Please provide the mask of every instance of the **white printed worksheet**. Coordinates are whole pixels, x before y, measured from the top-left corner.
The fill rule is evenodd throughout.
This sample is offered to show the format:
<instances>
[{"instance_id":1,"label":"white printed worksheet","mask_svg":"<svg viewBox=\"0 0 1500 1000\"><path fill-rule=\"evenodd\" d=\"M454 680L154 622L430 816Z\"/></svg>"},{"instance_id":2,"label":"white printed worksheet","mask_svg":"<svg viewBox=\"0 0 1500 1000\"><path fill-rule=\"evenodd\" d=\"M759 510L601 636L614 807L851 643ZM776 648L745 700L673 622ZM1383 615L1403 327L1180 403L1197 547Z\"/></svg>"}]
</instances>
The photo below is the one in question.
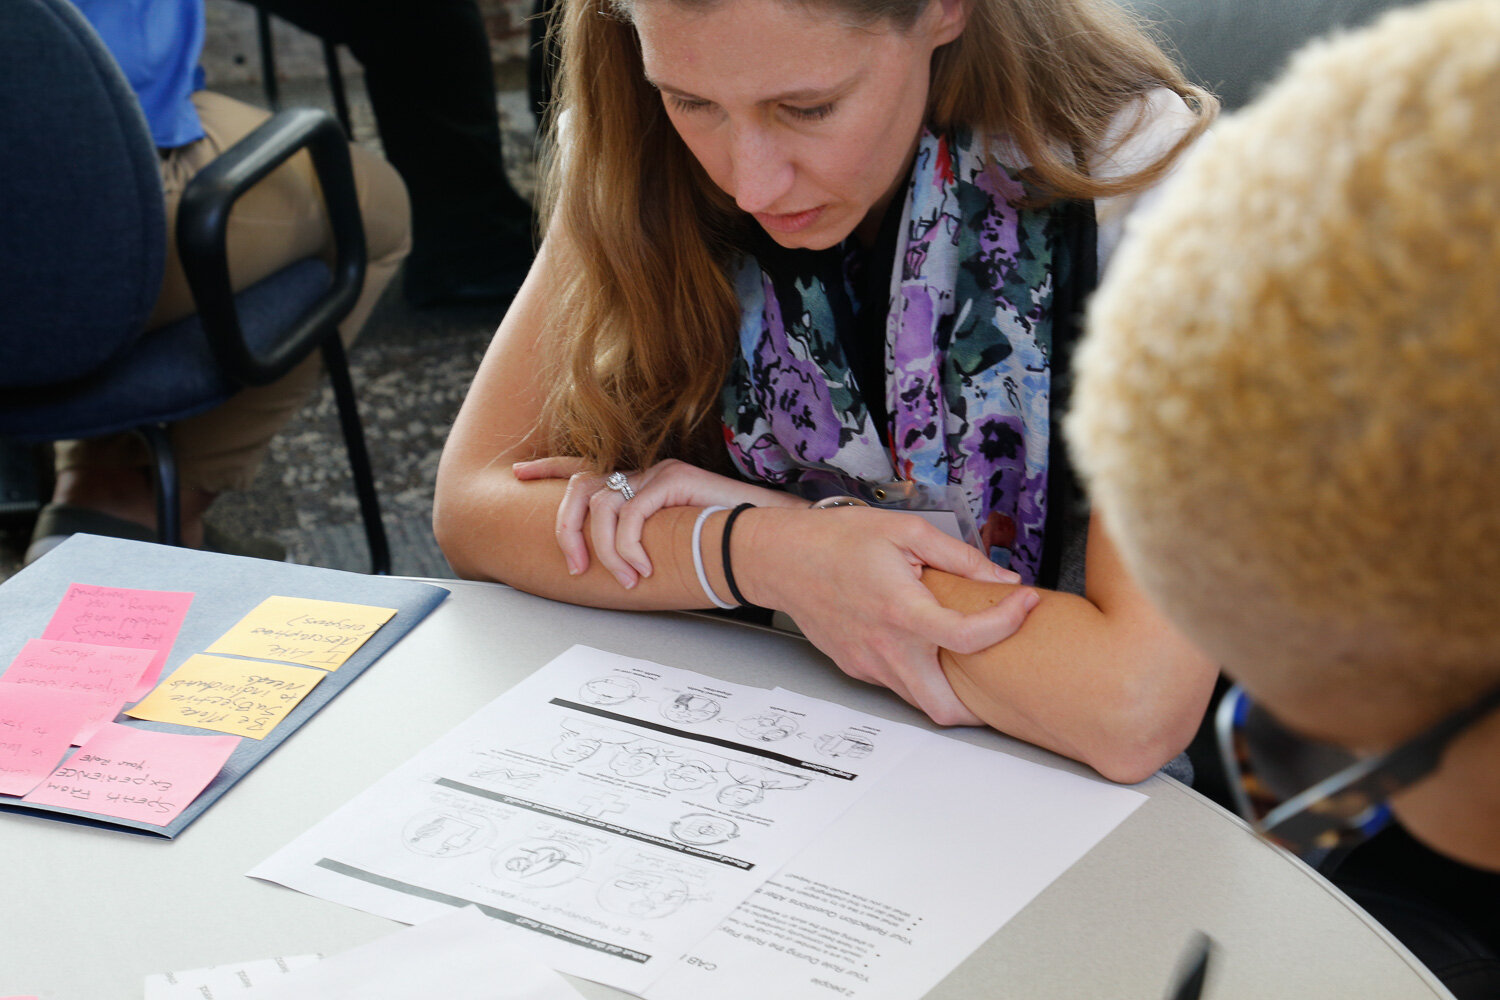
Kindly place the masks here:
<instances>
[{"instance_id":1,"label":"white printed worksheet","mask_svg":"<svg viewBox=\"0 0 1500 1000\"><path fill-rule=\"evenodd\" d=\"M658 664L575 645L248 874L411 924L470 903L514 929L537 960L562 971L640 993L915 749L934 738L929 733L790 692L742 686Z\"/></svg>"},{"instance_id":2,"label":"white printed worksheet","mask_svg":"<svg viewBox=\"0 0 1500 1000\"><path fill-rule=\"evenodd\" d=\"M852 998L856 1000L914 1000L923 995L1147 799L1138 791L1040 765L930 733L930 739L786 865L644 993L649 1000L764 1000L768 998Z\"/></svg>"}]
</instances>

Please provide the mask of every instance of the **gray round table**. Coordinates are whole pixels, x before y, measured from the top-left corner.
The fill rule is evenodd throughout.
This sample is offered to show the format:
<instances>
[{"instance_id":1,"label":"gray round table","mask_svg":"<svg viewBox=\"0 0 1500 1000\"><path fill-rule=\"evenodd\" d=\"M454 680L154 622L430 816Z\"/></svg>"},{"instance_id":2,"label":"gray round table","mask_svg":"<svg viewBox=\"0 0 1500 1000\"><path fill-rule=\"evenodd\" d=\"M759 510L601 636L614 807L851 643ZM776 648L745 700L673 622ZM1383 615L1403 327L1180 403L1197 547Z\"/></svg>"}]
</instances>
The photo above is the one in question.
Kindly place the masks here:
<instances>
[{"instance_id":1,"label":"gray round table","mask_svg":"<svg viewBox=\"0 0 1500 1000\"><path fill-rule=\"evenodd\" d=\"M581 643L753 685L785 687L904 723L924 726L921 716L887 692L847 679L802 638L698 615L611 612L562 605L492 584L433 580L453 592L427 619L172 842L16 814L0 814L0 883L10 906L0 940L0 994L35 994L45 1000L126 1000L140 996L144 976L282 955L336 953L397 929L391 921L246 877L244 873L565 648ZM1160 998L1193 931L1206 930L1219 944L1206 998L1427 998L1450 996L1410 954L1337 890L1296 859L1256 839L1237 819L1172 779L1157 776L1138 786L1150 799L928 994L931 1000L1074 998ZM1082 766L990 731L958 730L950 736L1083 773ZM625 995L581 980L577 987L591 999Z\"/></svg>"}]
</instances>

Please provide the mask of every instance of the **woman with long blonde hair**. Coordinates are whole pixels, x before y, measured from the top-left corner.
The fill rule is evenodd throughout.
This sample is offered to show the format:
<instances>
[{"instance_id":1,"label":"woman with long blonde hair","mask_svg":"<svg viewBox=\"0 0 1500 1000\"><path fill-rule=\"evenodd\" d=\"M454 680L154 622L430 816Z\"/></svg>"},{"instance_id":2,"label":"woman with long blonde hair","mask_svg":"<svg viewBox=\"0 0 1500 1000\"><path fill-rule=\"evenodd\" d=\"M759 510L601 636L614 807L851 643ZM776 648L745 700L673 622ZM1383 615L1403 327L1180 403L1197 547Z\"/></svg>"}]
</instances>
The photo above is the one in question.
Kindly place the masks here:
<instances>
[{"instance_id":1,"label":"woman with long blonde hair","mask_svg":"<svg viewBox=\"0 0 1500 1000\"><path fill-rule=\"evenodd\" d=\"M454 570L578 604L641 609L754 606L782 611L847 674L886 686L942 724L986 724L1088 763L1113 780L1138 781L1174 757L1194 734L1216 671L1165 624L1124 574L1107 535L1080 514L1055 428L1066 387L1067 352L1079 310L1124 223L1215 115L1214 99L1189 84L1142 30L1107 0L563 0L561 82L546 189L546 240L477 375L442 457L434 522Z\"/></svg>"}]
</instances>

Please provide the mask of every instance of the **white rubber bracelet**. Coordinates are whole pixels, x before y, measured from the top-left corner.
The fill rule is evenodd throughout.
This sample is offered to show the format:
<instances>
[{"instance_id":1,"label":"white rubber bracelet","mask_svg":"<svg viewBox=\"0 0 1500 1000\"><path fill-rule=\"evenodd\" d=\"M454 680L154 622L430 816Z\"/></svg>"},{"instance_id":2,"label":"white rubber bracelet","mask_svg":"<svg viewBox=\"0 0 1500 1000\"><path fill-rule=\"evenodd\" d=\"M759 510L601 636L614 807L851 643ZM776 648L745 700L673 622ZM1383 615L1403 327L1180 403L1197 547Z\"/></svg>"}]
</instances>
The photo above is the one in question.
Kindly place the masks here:
<instances>
[{"instance_id":1,"label":"white rubber bracelet","mask_svg":"<svg viewBox=\"0 0 1500 1000\"><path fill-rule=\"evenodd\" d=\"M706 596L720 609L731 610L738 606L733 603L721 600L711 587L707 578L701 548L701 536L705 521L711 514L729 509L724 506L710 506L701 511L695 522L692 534L692 551L693 561L698 580Z\"/></svg>"}]
</instances>

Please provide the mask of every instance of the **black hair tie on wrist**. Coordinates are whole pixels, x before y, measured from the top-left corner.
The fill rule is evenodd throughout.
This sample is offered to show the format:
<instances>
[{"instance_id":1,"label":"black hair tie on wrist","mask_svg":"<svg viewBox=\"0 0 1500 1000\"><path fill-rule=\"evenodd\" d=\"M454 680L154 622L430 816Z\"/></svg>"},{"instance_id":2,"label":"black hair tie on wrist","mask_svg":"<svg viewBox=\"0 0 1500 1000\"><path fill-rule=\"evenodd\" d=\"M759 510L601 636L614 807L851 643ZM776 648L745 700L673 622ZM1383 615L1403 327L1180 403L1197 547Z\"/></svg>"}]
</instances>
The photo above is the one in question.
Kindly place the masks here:
<instances>
[{"instance_id":1,"label":"black hair tie on wrist","mask_svg":"<svg viewBox=\"0 0 1500 1000\"><path fill-rule=\"evenodd\" d=\"M734 600L742 607L754 607L739 590L732 570L730 552L732 527L741 513L756 505L746 502L735 507L727 516L722 533L722 568L728 588Z\"/></svg>"}]
</instances>

